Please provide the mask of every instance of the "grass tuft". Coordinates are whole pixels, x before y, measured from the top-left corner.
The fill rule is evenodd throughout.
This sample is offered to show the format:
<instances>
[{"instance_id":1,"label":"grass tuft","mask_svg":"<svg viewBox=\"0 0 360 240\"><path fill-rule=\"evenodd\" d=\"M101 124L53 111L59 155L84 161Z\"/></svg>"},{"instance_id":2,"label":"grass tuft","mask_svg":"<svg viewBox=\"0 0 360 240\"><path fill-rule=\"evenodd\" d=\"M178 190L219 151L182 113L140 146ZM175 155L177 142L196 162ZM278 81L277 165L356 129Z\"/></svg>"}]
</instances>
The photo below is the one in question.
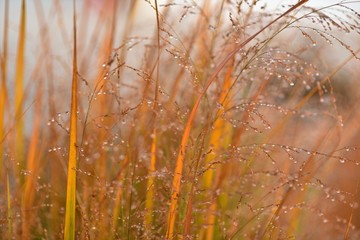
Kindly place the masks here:
<instances>
[{"instance_id":1,"label":"grass tuft","mask_svg":"<svg viewBox=\"0 0 360 240\"><path fill-rule=\"evenodd\" d=\"M1 34L0 131L0 190L0 213L0 239L272 239L360 239L359 191L356 185L360 164L358 157L360 149L358 66L360 26L359 1L339 1L316 7L315 2L303 0L286 0L276 5L273 1L261 0L242 1L220 0L179 1L171 0L117 1L62 1L38 2L34 9L24 5L26 1L6 1L0 1Z\"/></svg>"}]
</instances>

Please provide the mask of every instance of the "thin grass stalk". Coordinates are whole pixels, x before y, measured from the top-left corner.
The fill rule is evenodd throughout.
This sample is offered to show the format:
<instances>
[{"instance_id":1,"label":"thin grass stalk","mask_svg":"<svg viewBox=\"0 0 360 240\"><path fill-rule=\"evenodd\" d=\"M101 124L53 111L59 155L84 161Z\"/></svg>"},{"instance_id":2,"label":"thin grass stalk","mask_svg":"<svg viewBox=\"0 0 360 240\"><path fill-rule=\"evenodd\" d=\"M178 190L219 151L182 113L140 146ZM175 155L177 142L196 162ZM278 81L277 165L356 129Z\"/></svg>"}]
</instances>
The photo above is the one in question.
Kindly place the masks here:
<instances>
[{"instance_id":1,"label":"thin grass stalk","mask_svg":"<svg viewBox=\"0 0 360 240\"><path fill-rule=\"evenodd\" d=\"M116 186L117 191L114 206L112 213L112 224L113 222L112 228L113 226L112 232L111 239L115 239L118 227L120 215L120 211L122 206L123 194L123 186L118 186L120 185ZM121 180L122 182L124 178L124 170L129 166L130 162L130 151L128 148L128 151L126 155L123 163L116 177L113 182L117 182L120 184ZM130 136L134 136L131 133Z\"/></svg>"},{"instance_id":2,"label":"thin grass stalk","mask_svg":"<svg viewBox=\"0 0 360 240\"><path fill-rule=\"evenodd\" d=\"M0 142L1 140L0 147L0 179L2 179L3 173L3 163L4 143L3 139L5 134L4 131L4 127L6 107L8 103L7 96L8 95L7 90L6 84L7 72L7 55L8 37L8 33L9 5L9 1L5 0L4 13L4 19L3 42L3 52L1 58L1 80L0 103Z\"/></svg>"},{"instance_id":3,"label":"thin grass stalk","mask_svg":"<svg viewBox=\"0 0 360 240\"><path fill-rule=\"evenodd\" d=\"M132 208L133 206L134 191L133 191L136 173L136 158L134 158L131 163L130 167L131 169L129 173L130 175L130 179L128 189L128 213L127 220L128 218L127 225L127 238L128 240L131 239L133 229L132 226L132 220L134 215L133 212L135 209Z\"/></svg>"},{"instance_id":4,"label":"thin grass stalk","mask_svg":"<svg viewBox=\"0 0 360 240\"><path fill-rule=\"evenodd\" d=\"M290 215L290 220L288 232L289 235L294 234L295 234L299 227L300 219L300 213L299 209L294 209L291 216ZM306 161L304 168L302 172L306 172L310 173L301 178L301 181L305 183L311 179L311 178L314 174L315 156L310 156ZM300 192L298 197L296 198L298 202L301 202L305 196L305 192L306 192L308 188L305 184L304 191ZM286 194L290 195L295 194L291 190L290 188L286 193ZM267 225L267 229L268 229L272 223L274 222L270 221L268 227ZM270 230L270 235L274 234L273 233L274 229ZM321 138L318 144L319 146L321 143ZM274 215L273 219L277 217L277 215ZM280 211L275 212L278 214L279 212Z\"/></svg>"},{"instance_id":5,"label":"thin grass stalk","mask_svg":"<svg viewBox=\"0 0 360 240\"><path fill-rule=\"evenodd\" d=\"M121 203L123 192L121 187L118 187L118 192L117 190L116 197L113 211L112 218L112 228L111 235L110 239L116 239L118 238L117 233L118 224L119 220L121 207Z\"/></svg>"},{"instance_id":6,"label":"thin grass stalk","mask_svg":"<svg viewBox=\"0 0 360 240\"><path fill-rule=\"evenodd\" d=\"M15 156L17 160L20 163L19 168L24 167L24 156L25 152L24 147L24 124L23 119L19 116L23 113L24 91L24 84L25 52L26 30L26 7L25 0L22 0L19 30L18 46L17 51L16 69L15 78L15 112L16 116L15 117L16 121L15 134ZM20 170L18 170L18 174L20 174Z\"/></svg>"},{"instance_id":7,"label":"thin grass stalk","mask_svg":"<svg viewBox=\"0 0 360 240\"><path fill-rule=\"evenodd\" d=\"M231 82L231 76L233 68L231 63L228 69L225 78L222 88L222 91L219 97L219 103L222 104L222 108L218 112L216 117L217 117L214 123L214 130L212 131L209 144L213 152L217 152L228 145L229 140L225 141L219 141L223 138L225 127L226 121L220 117L224 114L226 108L230 101L225 102L229 89ZM205 188L211 188L213 180L213 176L215 171L213 167L211 167L205 172L203 176L203 180ZM216 156L212 153L207 155L205 162L206 165L209 166Z\"/></svg>"},{"instance_id":8,"label":"thin grass stalk","mask_svg":"<svg viewBox=\"0 0 360 240\"><path fill-rule=\"evenodd\" d=\"M75 224L76 202L76 176L77 154L77 54L76 47L77 43L76 34L76 0L73 0L73 32L74 36L73 42L74 46L73 55L73 72L72 81L71 102L70 125L70 137L68 167L67 186L66 209L65 218L65 222L64 239L69 240L75 239Z\"/></svg>"},{"instance_id":9,"label":"thin grass stalk","mask_svg":"<svg viewBox=\"0 0 360 240\"><path fill-rule=\"evenodd\" d=\"M120 187L120 184L123 184L124 176L125 172L124 170L129 166L131 159L131 154L130 149L127 149L127 150L124 161L121 166L113 181L111 182L117 182L118 184L116 187L117 191L116 194L116 198L114 203L114 207L112 213L112 219L113 227L112 232L111 239L115 239L116 236L120 218L120 213L122 205L123 195L123 186ZM133 139L135 132L135 127L133 126L130 131L129 138L129 146L131 146L133 141Z\"/></svg>"},{"instance_id":10,"label":"thin grass stalk","mask_svg":"<svg viewBox=\"0 0 360 240\"><path fill-rule=\"evenodd\" d=\"M221 93L219 97L219 103L222 104L222 108L218 111L216 119L214 123L214 129L211 134L209 146L210 145L213 153L208 154L206 158L205 163L207 166L211 166L212 162L215 158L214 153L220 152L228 147L231 140L232 130L228 123L221 117L224 113L227 107L230 103L229 93L231 82L231 76L233 69L233 63L234 59L233 58L227 70ZM211 203L209 208L207 212L207 216L205 220L206 231L205 235L200 234L209 240L213 239L214 235L214 230L216 217L215 212L217 208L217 197L212 193L210 194L216 197L211 198ZM217 180L221 175L221 167L219 166L217 167L211 167L204 173L203 178L205 188L209 189L213 192L220 186L213 185L214 173Z\"/></svg>"},{"instance_id":11,"label":"thin grass stalk","mask_svg":"<svg viewBox=\"0 0 360 240\"><path fill-rule=\"evenodd\" d=\"M284 194L282 198L281 202L277 207L274 213L267 224L262 236L265 238L265 234L269 234L271 240L276 229L271 226L273 226L276 218L278 217L282 207L288 199L292 196L296 194L292 188L289 188ZM311 155L305 162L302 167L302 171L300 172L298 182L306 183L310 181L316 171L315 166L316 162L315 155ZM290 218L290 226L289 230L296 231L299 226L300 221L299 220L299 211L295 210ZM320 147L324 142L324 139L329 139L330 131L319 137L316 148L311 151L317 152ZM305 197L306 187L303 189L305 190L300 192L296 199L298 202L302 202L304 197ZM334 150L339 143L339 140L338 140L334 148ZM307 173L303 175L301 173Z\"/></svg>"},{"instance_id":12,"label":"thin grass stalk","mask_svg":"<svg viewBox=\"0 0 360 240\"><path fill-rule=\"evenodd\" d=\"M352 224L352 221L354 213L354 209L352 209L352 211L348 220L348 222L346 230L344 236L344 240L348 240L349 238L350 229Z\"/></svg>"},{"instance_id":13,"label":"thin grass stalk","mask_svg":"<svg viewBox=\"0 0 360 240\"><path fill-rule=\"evenodd\" d=\"M199 64L194 65L196 74L197 72L198 78L200 83L205 83L211 73L210 72L212 69L208 67L211 63L211 56L213 49L214 37L210 35L208 31L202 30L207 27L207 23L206 18L207 14L210 14L211 8L211 3L209 0L205 0L199 8L201 9L201 13L196 21L197 28L193 30L196 37L195 40L195 45L193 48L197 56L194 58L199 60ZM205 42L211 38L210 44L209 48ZM200 85L195 88L199 89ZM201 70L204 69L204 71Z\"/></svg>"},{"instance_id":14,"label":"thin grass stalk","mask_svg":"<svg viewBox=\"0 0 360 240\"><path fill-rule=\"evenodd\" d=\"M311 174L306 174L299 179L301 181L304 183L304 190L299 193L298 194L296 198L298 202L305 202L306 193L309 187L306 184L313 176L317 170L315 167L316 165L316 160L314 155L312 155L304 164L302 167L301 173L309 173ZM288 229L294 231L293 235L297 233L297 232L301 232L301 215L300 209L294 209L291 216L290 217L290 226L292 226ZM339 134L338 130L340 129L338 128L333 128L329 129L328 133L323 135L324 136L320 136L318 141L317 146L314 150L311 151L316 152L320 149L321 145L324 145L329 146L325 144L325 143L327 139L333 139L328 135L333 134ZM337 137L334 139L338 139L333 144L332 151L329 152L335 152L340 143L340 139L341 138ZM323 164L318 168L323 168L325 164ZM333 132L336 131L335 133Z\"/></svg>"},{"instance_id":15,"label":"thin grass stalk","mask_svg":"<svg viewBox=\"0 0 360 240\"><path fill-rule=\"evenodd\" d=\"M344 236L344 240L348 240L349 238L350 229L351 227L354 214L355 208L352 208L352 210L349 217L346 229ZM356 195L359 191L359 186L360 180L359 178L356 185L356 189L355 193Z\"/></svg>"},{"instance_id":16,"label":"thin grass stalk","mask_svg":"<svg viewBox=\"0 0 360 240\"><path fill-rule=\"evenodd\" d=\"M43 103L48 107L48 111L41 113L50 116L57 116L56 110L57 104L55 100L56 93L54 87L54 82L56 73L54 71L54 63L53 65L54 57L53 45L52 43L54 35L50 34L51 28L48 24L49 20L46 16L45 10L42 1L37 1L34 7L35 7L36 15L41 36L40 39L44 56L35 62L40 62L40 60L44 60L45 68L45 77L44 88L46 88L46 103ZM55 174L51 174L49 181L54 192L59 192L63 190L63 183L59 181L59 177L63 177L59 173L59 169L63 169L66 173L66 165L62 158L56 153L48 154L48 158L52 158L48 171ZM50 196L52 205L50 213L52 217L47 230L49 233L54 231L63 221L63 218L58 214L62 205L58 200L57 196L53 195ZM58 142L59 136L55 125L51 124L48 128L48 132L47 136L50 141L47 142L48 146L56 146ZM52 8L55 9L55 2L52 2Z\"/></svg>"},{"instance_id":17,"label":"thin grass stalk","mask_svg":"<svg viewBox=\"0 0 360 240\"><path fill-rule=\"evenodd\" d=\"M122 211L122 203L123 199L126 199L126 195L125 195L123 190L125 186L124 180L126 171L130 165L130 162L132 165L133 157L133 150L129 147L135 144L134 140L136 133L136 124L131 125L128 136L128 141L127 148L124 160L115 176L111 182L113 183L117 183L116 185L114 184L115 189L117 189L115 202L114 203L114 207L112 213L112 221L113 225L111 239L116 239L119 222L121 222L121 218L124 213L120 211ZM134 121L137 119L143 120L142 116L145 110L140 103L139 105L130 110L136 110L133 120ZM143 99L146 94L148 90L148 83L143 92ZM122 237L125 238L126 234L124 226L121 230L122 230ZM143 121L138 125L142 126L144 125ZM100 202L104 201L105 196L100 201Z\"/></svg>"},{"instance_id":18,"label":"thin grass stalk","mask_svg":"<svg viewBox=\"0 0 360 240\"><path fill-rule=\"evenodd\" d=\"M200 163L201 160L203 156L203 151L205 147L205 138L207 134L209 128L207 125L200 136L200 144L197 157L196 156L196 161L195 166L193 171L193 175L191 181L190 191L187 204L186 205L186 210L184 222L184 226L183 237L184 239L188 239L191 235L191 227L193 208L194 194L196 187L196 178L198 174L198 170Z\"/></svg>"},{"instance_id":19,"label":"thin grass stalk","mask_svg":"<svg viewBox=\"0 0 360 240\"><path fill-rule=\"evenodd\" d=\"M155 176L154 176L156 169L156 162L157 140L157 131L156 124L158 105L158 99L160 71L159 60L160 62L160 25L159 12L157 0L155 0L155 7L157 27L157 50L156 71L156 75L154 95L153 110L153 129L151 137L152 137L151 150L151 154L149 172L149 177L147 185L147 190L145 206L146 206L145 226L147 231L151 232L152 218L153 210L154 202L153 204L154 190Z\"/></svg>"},{"instance_id":20,"label":"thin grass stalk","mask_svg":"<svg viewBox=\"0 0 360 240\"><path fill-rule=\"evenodd\" d=\"M113 10L108 19L104 19L110 22L107 26L101 45L99 53L99 65L98 74L96 77L96 83L94 93L101 91L108 92L108 87L106 73L109 66L103 67L104 62L108 62L112 52L112 49L116 33L117 17L116 13L118 1L111 1L103 4L103 12L109 9ZM113 107L113 103L107 95L99 95L97 98L97 102L90 103L88 111L90 110L91 105L94 104L94 111L101 116L107 115ZM108 154L106 151L101 150L99 158L97 161L96 169L101 181L106 182L109 175L109 170L107 162ZM93 223L99 230L99 234L95 237L101 239L107 239L109 235L104 234L111 221L97 221ZM106 141L108 132L100 131L98 135L99 135L97 140L99 145ZM105 118L103 124L110 129L114 124L113 118ZM99 212L104 212L108 207L109 202L103 202L99 206ZM101 188L98 195L99 199L106 195L106 188ZM85 126L84 124L83 137L85 133ZM91 99L92 102L95 99ZM82 142L85 139L81 139Z\"/></svg>"},{"instance_id":21,"label":"thin grass stalk","mask_svg":"<svg viewBox=\"0 0 360 240\"><path fill-rule=\"evenodd\" d=\"M228 54L225 58L218 66L207 82L204 89L198 97L193 107L185 127L178 153L178 157L176 161L176 166L174 172L174 176L171 191L170 208L169 206L167 225L166 238L172 239L174 235L174 229L177 209L178 203L178 198L180 193L181 181L183 167L183 163L185 158L186 146L190 135L190 131L197 112L199 106L201 101L207 90L216 78L216 77L228 62L229 60L233 58L235 54L261 33L270 26L279 20L308 1L309 0L302 0L268 24L246 40L240 44L232 51Z\"/></svg>"},{"instance_id":22,"label":"thin grass stalk","mask_svg":"<svg viewBox=\"0 0 360 240\"><path fill-rule=\"evenodd\" d=\"M12 231L13 225L12 213L11 198L10 186L9 179L9 173L7 170L6 176L6 180L7 198L7 214L8 232L8 239L13 239L12 235L13 229Z\"/></svg>"},{"instance_id":23,"label":"thin grass stalk","mask_svg":"<svg viewBox=\"0 0 360 240\"><path fill-rule=\"evenodd\" d=\"M124 30L124 34L122 37L122 41L120 42L125 43L126 41L126 39L130 33L131 33L134 26L135 19L139 1L131 1L130 6L126 20L126 22ZM127 50L124 46L121 50L119 57L120 62L125 61L125 60L127 56ZM119 78L118 82L119 86L120 84L122 73L123 68L119 68L118 73L118 78ZM120 93L118 91L118 93L120 97Z\"/></svg>"},{"instance_id":24,"label":"thin grass stalk","mask_svg":"<svg viewBox=\"0 0 360 240\"><path fill-rule=\"evenodd\" d=\"M95 97L98 92L105 89L106 85L106 78L107 71L109 66L106 63L108 62L114 40L116 25L116 17L117 1L114 1L113 11L111 24L110 28L108 28L103 40L101 48L99 52L99 65L102 67L98 69L98 73L96 77L95 84L94 88L92 92L89 100L84 122L85 123L82 131L81 142L80 146L82 149L86 135L88 122L91 110L95 101ZM111 102L107 102L107 98L100 95L100 104L95 107L95 111L99 112L101 115L105 115L104 110L104 105L109 107L106 109L111 109L111 105L109 106L107 105L112 103ZM100 25L101 21L100 16L98 22L99 26L96 26L96 30L94 34L97 37L100 34L95 34L98 31L100 31ZM104 137L103 133L99 138L100 144L105 136ZM84 61L82 65L84 65L82 68L87 66L88 61ZM95 49L95 46L88 46L91 50ZM91 38L91 42L97 42L95 39ZM105 2L103 8L107 7ZM102 170L105 166L105 164L104 166L100 166ZM105 62L105 67L103 66Z\"/></svg>"},{"instance_id":25,"label":"thin grass stalk","mask_svg":"<svg viewBox=\"0 0 360 240\"><path fill-rule=\"evenodd\" d=\"M153 130L152 135L151 154L149 170L149 175L147 185L147 189L145 206L146 208L145 225L146 228L150 233L151 229L153 216L153 209L154 205L153 201L154 196L154 192L155 176L154 176L156 169L156 137L157 139L156 127L154 127Z\"/></svg>"}]
</instances>

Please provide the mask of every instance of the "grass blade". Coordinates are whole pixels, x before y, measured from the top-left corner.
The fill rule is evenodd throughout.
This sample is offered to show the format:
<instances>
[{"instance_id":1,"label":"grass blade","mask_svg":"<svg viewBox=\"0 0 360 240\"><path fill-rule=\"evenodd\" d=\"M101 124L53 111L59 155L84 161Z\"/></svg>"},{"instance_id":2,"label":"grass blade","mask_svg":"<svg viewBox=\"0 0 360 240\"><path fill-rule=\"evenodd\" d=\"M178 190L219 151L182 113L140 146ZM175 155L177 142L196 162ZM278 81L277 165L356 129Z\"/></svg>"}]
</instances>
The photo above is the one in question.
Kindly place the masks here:
<instances>
[{"instance_id":1,"label":"grass blade","mask_svg":"<svg viewBox=\"0 0 360 240\"><path fill-rule=\"evenodd\" d=\"M34 119L34 124L29 146L27 158L27 165L26 170L32 174L25 178L25 186L24 191L22 195L21 207L22 211L22 238L30 238L30 229L33 223L35 214L32 210L31 212L30 209L33 205L35 197L36 189L36 177L39 173L39 154L41 151L39 144L41 138L41 134L42 107L42 91L41 87L38 87L38 99L36 103L36 109Z\"/></svg>"},{"instance_id":2,"label":"grass blade","mask_svg":"<svg viewBox=\"0 0 360 240\"><path fill-rule=\"evenodd\" d=\"M74 9L73 20L74 41L73 62L73 70L71 100L70 130L70 139L69 152L68 167L67 186L66 209L65 222L64 239L68 239L71 240L75 239L75 224L76 190L76 175L77 153L77 63L76 40L76 9L75 0L73 2Z\"/></svg>"},{"instance_id":3,"label":"grass blade","mask_svg":"<svg viewBox=\"0 0 360 240\"><path fill-rule=\"evenodd\" d=\"M146 203L146 207L147 211L145 219L145 225L147 230L151 230L153 209L154 185L154 179L155 181L154 174L156 170L156 150L157 136L156 121L156 117L158 105L158 92L159 84L160 70L159 66L160 54L160 25L158 5L157 0L155 0L156 21L157 23L157 58L156 65L157 67L156 78L154 95L153 112L153 130L152 134L151 155L149 173L149 177L147 185Z\"/></svg>"},{"instance_id":4,"label":"grass blade","mask_svg":"<svg viewBox=\"0 0 360 240\"><path fill-rule=\"evenodd\" d=\"M146 211L147 211L145 219L145 225L148 231L149 230L151 229L152 221L153 207L154 187L154 183L155 179L153 174L156 170L156 128L154 127L152 135L153 141L152 139L151 151L151 155L149 171L149 178L147 184L146 205Z\"/></svg>"},{"instance_id":5,"label":"grass blade","mask_svg":"<svg viewBox=\"0 0 360 240\"><path fill-rule=\"evenodd\" d=\"M24 156L25 152L24 147L24 124L23 119L19 116L23 114L24 90L24 79L25 55L26 21L26 7L25 0L22 0L21 11L20 23L19 30L19 37L18 44L16 65L15 82L15 111L17 122L16 120L15 137L16 146L15 153L16 157L20 163L20 167L23 167Z\"/></svg>"},{"instance_id":6,"label":"grass blade","mask_svg":"<svg viewBox=\"0 0 360 240\"><path fill-rule=\"evenodd\" d=\"M4 19L3 48L3 52L1 58L1 82L0 103L0 142L4 137L4 118L7 104L7 89L6 85L7 71L7 52L8 26L8 22L9 2L10 1L6 0L4 10L5 10L4 15ZM3 169L3 142L0 143L0 179L2 179Z\"/></svg>"}]
</instances>

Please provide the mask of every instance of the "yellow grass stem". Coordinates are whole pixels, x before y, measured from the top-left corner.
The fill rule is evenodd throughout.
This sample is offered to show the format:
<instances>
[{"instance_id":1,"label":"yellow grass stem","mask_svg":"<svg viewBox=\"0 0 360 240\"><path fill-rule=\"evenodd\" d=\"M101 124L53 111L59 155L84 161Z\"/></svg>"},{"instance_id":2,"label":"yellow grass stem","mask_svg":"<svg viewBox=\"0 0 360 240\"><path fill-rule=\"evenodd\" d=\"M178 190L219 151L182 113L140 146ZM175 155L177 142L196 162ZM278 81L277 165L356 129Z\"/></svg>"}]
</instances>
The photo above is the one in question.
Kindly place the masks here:
<instances>
[{"instance_id":1,"label":"yellow grass stem","mask_svg":"<svg viewBox=\"0 0 360 240\"><path fill-rule=\"evenodd\" d=\"M4 13L4 20L3 41L3 52L1 58L1 78L0 105L0 142L1 140L0 147L0 179L2 179L3 173L3 156L4 148L3 150L4 143L3 139L5 134L4 131L4 126L6 107L8 103L7 100L7 89L6 85L7 71L7 55L8 23L9 1L5 0Z\"/></svg>"},{"instance_id":2,"label":"yellow grass stem","mask_svg":"<svg viewBox=\"0 0 360 240\"><path fill-rule=\"evenodd\" d=\"M156 121L156 117L158 106L158 97L160 70L159 66L160 56L160 23L158 5L157 0L155 0L155 7L157 27L157 59L156 63L157 69L156 75L154 95L153 110L153 129L151 137L152 141L151 146L151 154L149 172L149 178L147 183L146 206L145 226L148 231L152 230L151 229L152 221L153 208L154 186L154 181L155 179L154 174L156 170L156 150L157 136Z\"/></svg>"},{"instance_id":3,"label":"yellow grass stem","mask_svg":"<svg viewBox=\"0 0 360 240\"><path fill-rule=\"evenodd\" d=\"M151 230L153 209L154 186L154 182L155 178L154 179L154 174L156 170L156 128L154 127L152 135L151 155L149 171L149 176L147 184L146 205L146 211L147 211L145 219L145 225L147 229L147 230Z\"/></svg>"},{"instance_id":4,"label":"yellow grass stem","mask_svg":"<svg viewBox=\"0 0 360 240\"><path fill-rule=\"evenodd\" d=\"M228 94L230 89L231 83L231 76L233 68L231 64L227 71L224 82L222 87L222 91L219 97L219 103L222 104L222 108L218 112L217 117L214 123L214 129L211 134L209 144L212 149L212 153L208 154L205 162L208 167L214 159L217 152L228 146L230 140L228 137L230 133L224 133L226 121L220 117L224 114L226 108L229 104L229 101L224 101L229 98ZM204 173L203 178L204 184L206 188L210 188L212 185L214 172L214 168L210 166L209 170ZM222 141L224 136L227 136L226 141Z\"/></svg>"},{"instance_id":5,"label":"yellow grass stem","mask_svg":"<svg viewBox=\"0 0 360 240\"><path fill-rule=\"evenodd\" d=\"M190 135L190 131L202 98L205 94L207 90L216 78L218 74L235 54L266 29L277 21L282 18L308 1L307 0L300 1L278 17L276 18L242 43L237 46L234 50L229 53L226 57L218 66L207 82L204 89L198 97L191 111L190 115L186 124L179 149L176 165L174 172L174 176L171 190L171 194L170 205L168 213L167 226L166 238L172 239L174 235L174 231L176 215L178 203L178 198L180 193L181 181L183 167L183 163L185 158L186 146Z\"/></svg>"},{"instance_id":6,"label":"yellow grass stem","mask_svg":"<svg viewBox=\"0 0 360 240\"><path fill-rule=\"evenodd\" d=\"M17 160L20 164L20 167L24 167L23 164L25 151L24 148L24 124L23 120L21 116L23 113L24 91L24 71L25 65L24 61L25 53L26 28L26 7L25 0L22 0L21 11L20 23L19 28L19 33L17 55L16 65L15 82L15 111L16 117L15 115L16 120L15 137L15 156Z\"/></svg>"},{"instance_id":7,"label":"yellow grass stem","mask_svg":"<svg viewBox=\"0 0 360 240\"><path fill-rule=\"evenodd\" d=\"M71 102L70 125L70 135L68 167L67 184L66 210L65 221L64 239L69 240L75 239L75 229L76 187L76 175L77 153L77 58L76 43L77 45L76 36L76 6L75 4L76 0L74 0L73 3L74 10L73 17L73 32L74 36L73 65L72 87L71 96Z\"/></svg>"},{"instance_id":8,"label":"yellow grass stem","mask_svg":"<svg viewBox=\"0 0 360 240\"><path fill-rule=\"evenodd\" d=\"M42 94L42 90L39 86L38 97L36 104L36 108L34 120L34 124L27 156L27 165L26 169L30 174L25 179L25 186L24 191L22 195L21 207L22 211L22 238L26 239L30 238L30 229L33 219L36 215L33 211L29 211L33 205L36 190L35 187L36 181L36 177L39 173L39 153L41 152L39 144L40 139L42 108L42 100L41 102Z\"/></svg>"}]
</instances>

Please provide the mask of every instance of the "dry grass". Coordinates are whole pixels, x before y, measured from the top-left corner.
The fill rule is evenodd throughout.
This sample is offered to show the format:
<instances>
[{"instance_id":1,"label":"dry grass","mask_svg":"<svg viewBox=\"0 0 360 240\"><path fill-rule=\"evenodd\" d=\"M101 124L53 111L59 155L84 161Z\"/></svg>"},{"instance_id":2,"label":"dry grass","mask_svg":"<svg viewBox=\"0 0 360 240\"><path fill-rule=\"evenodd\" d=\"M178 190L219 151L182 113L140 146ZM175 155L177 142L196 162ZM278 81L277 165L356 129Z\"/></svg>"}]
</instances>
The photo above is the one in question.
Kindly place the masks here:
<instances>
[{"instance_id":1,"label":"dry grass","mask_svg":"<svg viewBox=\"0 0 360 240\"><path fill-rule=\"evenodd\" d=\"M360 238L359 188L359 89L356 82L359 71L359 55L360 15L354 8L359 1L343 1L319 8L311 7L311 1L284 1L274 9L265 1L156 1L78 1L77 8L64 1L38 2L35 8L29 7L32 3L22 0L0 2L2 25L0 113L0 175L2 180L0 238L19 239L281 239L356 239ZM17 8L20 19L13 18L10 10ZM13 47L14 31L17 45ZM68 16L74 10L74 18Z\"/></svg>"},{"instance_id":2,"label":"dry grass","mask_svg":"<svg viewBox=\"0 0 360 240\"><path fill-rule=\"evenodd\" d=\"M77 38L76 15L76 6L74 1L73 7L74 11L73 18L73 42L74 46L73 55L73 73L71 93L70 125L69 134L70 134L69 141L69 157L68 161L67 182L66 207L65 220L64 235L64 239L68 239L70 240L75 239L75 234L76 230L75 226L76 216L76 173L78 157L77 150L78 145L77 136L77 120L78 102L77 63Z\"/></svg>"}]
</instances>

